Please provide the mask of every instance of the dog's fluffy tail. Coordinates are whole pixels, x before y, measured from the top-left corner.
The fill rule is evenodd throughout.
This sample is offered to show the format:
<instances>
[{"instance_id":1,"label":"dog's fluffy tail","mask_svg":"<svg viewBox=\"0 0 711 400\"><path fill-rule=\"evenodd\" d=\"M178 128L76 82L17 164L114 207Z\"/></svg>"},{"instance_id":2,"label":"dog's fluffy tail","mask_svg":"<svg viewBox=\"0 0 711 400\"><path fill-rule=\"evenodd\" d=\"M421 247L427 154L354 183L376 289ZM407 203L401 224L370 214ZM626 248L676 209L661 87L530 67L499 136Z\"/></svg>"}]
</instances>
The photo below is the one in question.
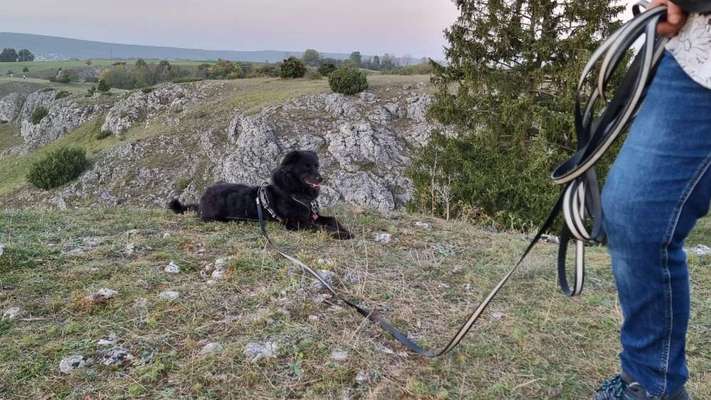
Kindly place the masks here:
<instances>
[{"instance_id":1,"label":"dog's fluffy tail","mask_svg":"<svg viewBox=\"0 0 711 400\"><path fill-rule=\"evenodd\" d=\"M174 199L168 203L168 209L172 210L175 214L183 214L187 211L194 211L199 213L199 206L196 204L182 204L178 199Z\"/></svg>"}]
</instances>

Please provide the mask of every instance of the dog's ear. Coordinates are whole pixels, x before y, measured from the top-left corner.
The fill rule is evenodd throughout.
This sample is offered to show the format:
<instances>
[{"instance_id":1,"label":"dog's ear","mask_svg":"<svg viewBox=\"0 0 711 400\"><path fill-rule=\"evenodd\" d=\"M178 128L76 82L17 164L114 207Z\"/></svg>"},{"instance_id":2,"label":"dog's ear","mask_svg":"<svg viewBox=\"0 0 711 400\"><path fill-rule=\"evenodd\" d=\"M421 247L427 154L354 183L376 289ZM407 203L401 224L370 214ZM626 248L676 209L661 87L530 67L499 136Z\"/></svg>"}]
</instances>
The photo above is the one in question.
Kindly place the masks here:
<instances>
[{"instance_id":1,"label":"dog's ear","mask_svg":"<svg viewBox=\"0 0 711 400\"><path fill-rule=\"evenodd\" d=\"M287 154L282 161L281 166L286 166L295 164L300 160L301 156L300 152L298 151L292 151L288 153Z\"/></svg>"}]
</instances>

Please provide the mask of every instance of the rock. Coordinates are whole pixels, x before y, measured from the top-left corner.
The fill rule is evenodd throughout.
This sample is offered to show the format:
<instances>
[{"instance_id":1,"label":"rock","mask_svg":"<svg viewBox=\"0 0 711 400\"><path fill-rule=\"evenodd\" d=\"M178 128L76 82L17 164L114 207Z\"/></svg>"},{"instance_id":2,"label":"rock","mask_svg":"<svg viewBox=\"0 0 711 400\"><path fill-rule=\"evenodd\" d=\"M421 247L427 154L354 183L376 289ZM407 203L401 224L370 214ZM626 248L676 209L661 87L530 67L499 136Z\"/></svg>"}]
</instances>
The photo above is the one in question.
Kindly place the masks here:
<instances>
[{"instance_id":1,"label":"rock","mask_svg":"<svg viewBox=\"0 0 711 400\"><path fill-rule=\"evenodd\" d=\"M11 122L15 120L18 116L20 112L25 99L21 94L17 93L11 93L1 98L0 99L0 123L5 122Z\"/></svg>"},{"instance_id":2,"label":"rock","mask_svg":"<svg viewBox=\"0 0 711 400\"><path fill-rule=\"evenodd\" d=\"M554 235L544 234L541 237L541 241L545 242L546 243L556 244L560 244L560 241L558 237Z\"/></svg>"},{"instance_id":3,"label":"rock","mask_svg":"<svg viewBox=\"0 0 711 400\"><path fill-rule=\"evenodd\" d=\"M354 173L337 172L333 178L327 182L328 185L338 189L346 201L382 212L386 212L394 210L396 205L394 196L383 179L361 171Z\"/></svg>"},{"instance_id":4,"label":"rock","mask_svg":"<svg viewBox=\"0 0 711 400\"><path fill-rule=\"evenodd\" d=\"M83 368L87 365L87 361L85 357L81 355L72 355L65 358L61 360L59 367L60 372L65 374L69 374L73 371L77 369Z\"/></svg>"},{"instance_id":5,"label":"rock","mask_svg":"<svg viewBox=\"0 0 711 400\"><path fill-rule=\"evenodd\" d=\"M21 309L18 307L10 307L6 309L5 309L2 315L2 319L5 320L11 320L15 319L19 316Z\"/></svg>"},{"instance_id":6,"label":"rock","mask_svg":"<svg viewBox=\"0 0 711 400\"><path fill-rule=\"evenodd\" d=\"M333 279L336 275L332 271L324 270L316 271L319 275L329 286L333 286ZM315 278L312 277L313 281L310 287L314 290L322 290L327 289L325 285Z\"/></svg>"},{"instance_id":7,"label":"rock","mask_svg":"<svg viewBox=\"0 0 711 400\"><path fill-rule=\"evenodd\" d=\"M711 247L701 244L699 244L694 247L692 251L698 256L705 256L711 254Z\"/></svg>"},{"instance_id":8,"label":"rock","mask_svg":"<svg viewBox=\"0 0 711 400\"><path fill-rule=\"evenodd\" d=\"M99 105L80 105L70 98L55 99L57 92L53 90L42 89L28 95L19 114L20 132L28 148L33 149L52 142L77 128L93 117L95 113L102 111L106 107ZM33 111L41 107L47 110L47 115L35 124L32 120Z\"/></svg>"},{"instance_id":9,"label":"rock","mask_svg":"<svg viewBox=\"0 0 711 400\"><path fill-rule=\"evenodd\" d=\"M422 229L429 230L432 228L432 225L429 223L424 222L420 221L418 221L414 223L415 226Z\"/></svg>"},{"instance_id":10,"label":"rock","mask_svg":"<svg viewBox=\"0 0 711 400\"><path fill-rule=\"evenodd\" d=\"M382 232L378 232L380 233L376 233L374 241L378 243L385 244L390 243L392 239L392 235L388 233Z\"/></svg>"},{"instance_id":11,"label":"rock","mask_svg":"<svg viewBox=\"0 0 711 400\"><path fill-rule=\"evenodd\" d=\"M96 292L87 296L86 299L90 302L94 304L100 304L105 303L109 300L113 298L118 292L112 289L106 288L102 288Z\"/></svg>"},{"instance_id":12,"label":"rock","mask_svg":"<svg viewBox=\"0 0 711 400\"><path fill-rule=\"evenodd\" d=\"M168 290L170 291L162 291L159 295L160 300L171 301L177 300L180 296L180 293L176 291L172 291Z\"/></svg>"},{"instance_id":13,"label":"rock","mask_svg":"<svg viewBox=\"0 0 711 400\"><path fill-rule=\"evenodd\" d=\"M315 315L309 315L308 318L309 321L312 322L317 322L319 319L319 317Z\"/></svg>"},{"instance_id":14,"label":"rock","mask_svg":"<svg viewBox=\"0 0 711 400\"><path fill-rule=\"evenodd\" d=\"M181 270L179 266L172 261L164 268L164 272L169 273L175 274L180 273Z\"/></svg>"},{"instance_id":15,"label":"rock","mask_svg":"<svg viewBox=\"0 0 711 400\"><path fill-rule=\"evenodd\" d=\"M269 342L261 343L251 342L246 345L244 352L245 356L252 362L256 362L262 359L272 358L276 357L278 350L278 345L273 342Z\"/></svg>"},{"instance_id":16,"label":"rock","mask_svg":"<svg viewBox=\"0 0 711 400\"><path fill-rule=\"evenodd\" d=\"M337 132L325 135L329 143L328 151L338 162L343 170L350 172L358 172L364 167L370 165L382 166L408 162L404 155L404 150L396 135L392 131L382 128L374 128L368 121L360 121L356 124L348 123L342 124Z\"/></svg>"},{"instance_id":17,"label":"rock","mask_svg":"<svg viewBox=\"0 0 711 400\"><path fill-rule=\"evenodd\" d=\"M180 111L184 105L195 102L200 98L199 94L191 92L181 85L173 84L166 84L158 87L148 93L141 91L137 91L129 95L120 101L113 107L108 112L101 128L102 132L116 135L124 132L131 128L136 122L143 121L150 118L159 113L172 109Z\"/></svg>"},{"instance_id":18,"label":"rock","mask_svg":"<svg viewBox=\"0 0 711 400\"><path fill-rule=\"evenodd\" d=\"M114 346L118 340L117 336L113 333L112 332L109 336L102 338L97 341L97 345L105 347L110 346Z\"/></svg>"},{"instance_id":19,"label":"rock","mask_svg":"<svg viewBox=\"0 0 711 400\"><path fill-rule=\"evenodd\" d=\"M501 312L493 312L491 315L492 319L497 320L497 321L502 320L505 316L505 314Z\"/></svg>"},{"instance_id":20,"label":"rock","mask_svg":"<svg viewBox=\"0 0 711 400\"><path fill-rule=\"evenodd\" d=\"M371 378L371 374L369 372L364 370L360 370L357 374L355 379L357 384L360 385L364 385L370 382Z\"/></svg>"},{"instance_id":21,"label":"rock","mask_svg":"<svg viewBox=\"0 0 711 400\"><path fill-rule=\"evenodd\" d=\"M107 366L119 366L123 365L130 364L134 358L132 354L126 349L121 347L115 347L101 353L101 364Z\"/></svg>"},{"instance_id":22,"label":"rock","mask_svg":"<svg viewBox=\"0 0 711 400\"><path fill-rule=\"evenodd\" d=\"M340 362L348 360L349 354L347 351L338 351L334 350L331 354L331 358L332 360Z\"/></svg>"},{"instance_id":23,"label":"rock","mask_svg":"<svg viewBox=\"0 0 711 400\"><path fill-rule=\"evenodd\" d=\"M135 253L136 247L137 246L133 243L128 243L125 248L124 253L128 256L130 257L131 256Z\"/></svg>"},{"instance_id":24,"label":"rock","mask_svg":"<svg viewBox=\"0 0 711 400\"><path fill-rule=\"evenodd\" d=\"M0 255L1 257L4 253L5 248L4 244L0 243Z\"/></svg>"},{"instance_id":25,"label":"rock","mask_svg":"<svg viewBox=\"0 0 711 400\"><path fill-rule=\"evenodd\" d=\"M224 351L224 347L219 343L213 342L209 343L207 343L201 350L199 354L204 355L220 353Z\"/></svg>"},{"instance_id":26,"label":"rock","mask_svg":"<svg viewBox=\"0 0 711 400\"><path fill-rule=\"evenodd\" d=\"M375 345L375 349L379 352L390 355L394 355L395 353L393 350L379 343L376 343Z\"/></svg>"}]
</instances>

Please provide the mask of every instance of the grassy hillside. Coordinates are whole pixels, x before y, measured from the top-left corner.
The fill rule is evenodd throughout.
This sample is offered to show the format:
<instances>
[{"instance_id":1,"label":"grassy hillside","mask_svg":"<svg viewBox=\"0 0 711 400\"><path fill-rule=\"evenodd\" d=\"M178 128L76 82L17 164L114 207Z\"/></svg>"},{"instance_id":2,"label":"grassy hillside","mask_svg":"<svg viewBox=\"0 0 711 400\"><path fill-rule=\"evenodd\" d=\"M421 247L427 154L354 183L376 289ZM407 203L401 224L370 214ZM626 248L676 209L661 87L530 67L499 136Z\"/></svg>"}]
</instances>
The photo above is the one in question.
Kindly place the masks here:
<instances>
[{"instance_id":1,"label":"grassy hillside","mask_svg":"<svg viewBox=\"0 0 711 400\"><path fill-rule=\"evenodd\" d=\"M116 209L102 210L81 209L61 212L4 210L0 214L0 241L6 248L0 259L0 310L19 305L21 313L16 320L0 322L0 393L10 399L65 398L71 399L176 398L227 399L326 398L417 399L586 399L600 380L616 371L617 329L621 320L606 254L603 248L591 248L588 287L583 297L571 301L558 294L553 270L555 246L542 244L492 306L482 322L452 355L430 362L409 354L388 336L311 286L313 282L271 251L264 249L255 224L202 224L193 216L172 216L161 210ZM336 287L377 307L390 319L427 346L441 346L470 311L508 268L527 243L521 234L492 233L467 224L400 215L388 219L355 209L336 213L359 235L357 240L339 243L319 234L289 232L271 225L274 240L310 264L336 273ZM711 278L708 259L691 256L695 309L689 337L690 391L699 399L711 397L711 349L708 332L711 321ZM123 365L105 366L100 361L105 348L96 341L112 334L116 335L117 343L134 357ZM76 354L95 359L93 364L66 376L58 371L60 359ZM249 343L277 343L275 357L252 362L244 352ZM225 279L212 282L200 273L205 266L230 255ZM102 304L90 303L84 298L102 287L118 291L114 298ZM711 241L711 225L707 220L689 243ZM394 241L383 245L372 240L377 232L391 232ZM173 301L160 300L159 293L168 290L179 291L180 297ZM206 343L220 343L222 352L200 354ZM172 261L181 267L181 273L171 275L162 269Z\"/></svg>"}]
</instances>

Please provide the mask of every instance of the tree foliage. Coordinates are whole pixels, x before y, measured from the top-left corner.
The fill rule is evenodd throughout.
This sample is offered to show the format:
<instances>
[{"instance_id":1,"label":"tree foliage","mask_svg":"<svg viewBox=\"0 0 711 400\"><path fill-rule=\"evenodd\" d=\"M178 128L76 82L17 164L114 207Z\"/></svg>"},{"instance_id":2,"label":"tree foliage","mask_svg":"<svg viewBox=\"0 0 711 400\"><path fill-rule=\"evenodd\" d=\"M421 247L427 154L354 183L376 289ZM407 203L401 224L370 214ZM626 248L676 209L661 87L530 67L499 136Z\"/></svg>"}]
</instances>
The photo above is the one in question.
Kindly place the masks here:
<instances>
[{"instance_id":1,"label":"tree foliage","mask_svg":"<svg viewBox=\"0 0 711 400\"><path fill-rule=\"evenodd\" d=\"M435 65L433 82L438 89L429 116L454 128L459 135L433 141L422 153L413 168L419 207L440 214L447 208L455 215L466 209L478 209L500 222L513 227L521 227L536 223L541 219L556 191L548 181L549 170L569 152L572 146L574 90L580 70L599 41L619 26L618 18L621 8L606 0L591 0L583 2L566 2L547 0L456 0L460 15L452 26L444 32L450 46L445 50L448 66ZM445 187L444 195L435 195L434 187ZM528 200L513 198L516 193Z\"/></svg>"},{"instance_id":2,"label":"tree foliage","mask_svg":"<svg viewBox=\"0 0 711 400\"><path fill-rule=\"evenodd\" d=\"M321 57L319 52L313 49L307 49L304 53L302 59L305 64L311 66L318 66L320 62Z\"/></svg>"},{"instance_id":3,"label":"tree foliage","mask_svg":"<svg viewBox=\"0 0 711 400\"><path fill-rule=\"evenodd\" d=\"M18 59L18 55L15 49L11 48L4 48L0 54L0 62L16 62Z\"/></svg>"},{"instance_id":4,"label":"tree foliage","mask_svg":"<svg viewBox=\"0 0 711 400\"><path fill-rule=\"evenodd\" d=\"M347 95L354 95L367 89L368 87L367 77L365 73L351 66L344 66L329 74L329 85L334 92L341 93Z\"/></svg>"},{"instance_id":5,"label":"tree foliage","mask_svg":"<svg viewBox=\"0 0 711 400\"><path fill-rule=\"evenodd\" d=\"M280 67L280 76L285 79L289 79L300 78L304 77L306 70L306 66L302 61L295 57L289 57L288 59L283 61Z\"/></svg>"},{"instance_id":6,"label":"tree foliage","mask_svg":"<svg viewBox=\"0 0 711 400\"><path fill-rule=\"evenodd\" d=\"M35 57L33 53L30 50L26 49L20 49L18 53L18 61L23 62L30 62L34 61Z\"/></svg>"}]
</instances>

